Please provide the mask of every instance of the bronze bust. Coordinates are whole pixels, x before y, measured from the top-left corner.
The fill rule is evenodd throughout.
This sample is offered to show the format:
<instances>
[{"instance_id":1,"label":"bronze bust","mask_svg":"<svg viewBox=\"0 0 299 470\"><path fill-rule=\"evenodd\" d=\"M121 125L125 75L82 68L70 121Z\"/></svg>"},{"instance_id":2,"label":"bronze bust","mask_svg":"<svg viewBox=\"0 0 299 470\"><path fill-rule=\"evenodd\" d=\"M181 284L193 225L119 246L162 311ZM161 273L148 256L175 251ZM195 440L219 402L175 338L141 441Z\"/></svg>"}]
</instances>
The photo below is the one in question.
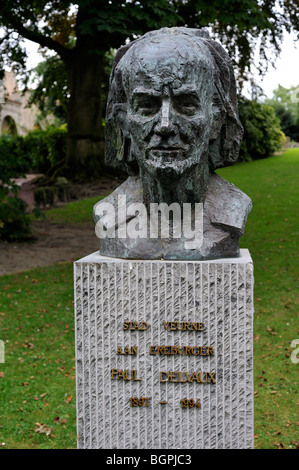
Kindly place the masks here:
<instances>
[{"instance_id":1,"label":"bronze bust","mask_svg":"<svg viewBox=\"0 0 299 470\"><path fill-rule=\"evenodd\" d=\"M233 164L237 161L243 130L237 113L236 83L230 59L220 44L212 40L205 31L185 28L164 28L147 34L118 50L111 75L106 117L106 164L124 170L129 175L128 179L109 196L94 206L94 219L101 229L100 254L106 256L135 259L173 259L198 260L239 256L239 237L243 234L247 217L251 209L251 199L233 185L214 173L217 168ZM202 205L202 221L200 242L187 249L185 234L174 237L174 217L169 217L169 236L161 237L158 231L151 237L150 224L139 235L131 236L124 230L127 225L141 223L139 204L143 204L149 215L152 206L165 205L182 209L190 205L190 226L196 227L196 207ZM121 205L137 207L136 214L129 212L119 218ZM117 236L116 231L122 225L121 236ZM110 214L106 207L116 208Z\"/></svg>"}]
</instances>

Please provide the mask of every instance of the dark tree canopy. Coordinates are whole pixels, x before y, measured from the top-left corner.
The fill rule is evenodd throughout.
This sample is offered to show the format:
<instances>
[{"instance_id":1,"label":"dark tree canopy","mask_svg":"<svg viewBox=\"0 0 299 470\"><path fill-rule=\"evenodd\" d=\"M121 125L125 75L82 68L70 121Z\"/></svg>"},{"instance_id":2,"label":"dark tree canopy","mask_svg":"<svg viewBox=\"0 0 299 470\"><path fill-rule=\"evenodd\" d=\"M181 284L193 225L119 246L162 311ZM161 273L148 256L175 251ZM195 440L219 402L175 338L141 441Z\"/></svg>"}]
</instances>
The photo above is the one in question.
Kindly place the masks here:
<instances>
[{"instance_id":1,"label":"dark tree canopy","mask_svg":"<svg viewBox=\"0 0 299 470\"><path fill-rule=\"evenodd\" d=\"M252 49L259 43L260 59L260 71L265 70L268 61L280 51L284 31L299 31L299 0L214 0L207 2L203 0L175 0L169 1L161 0L133 1L115 0L82 0L77 2L63 1L18 1L2 2L0 9L0 24L6 28L1 41L1 63L12 63L16 66L24 64L25 51L19 38L26 38L57 52L63 60L71 59L72 55L69 50L85 44L90 52L96 52L100 55L111 48L118 48L126 39L163 26L211 27L213 35L219 38L234 60L241 75L247 73L253 61ZM70 36L76 38L75 43L69 44Z\"/></svg>"},{"instance_id":2,"label":"dark tree canopy","mask_svg":"<svg viewBox=\"0 0 299 470\"><path fill-rule=\"evenodd\" d=\"M39 44L43 48L54 51L61 59L66 69L70 95L67 120L68 126L67 166L75 172L83 170L94 175L96 167L101 171L101 161L103 153L103 84L105 80L105 53L111 49L120 47L126 40L164 26L210 27L212 38L218 38L231 57L240 82L249 75L253 64L253 51L257 44L260 52L259 72L263 73L279 51L284 31L299 31L299 0L211 0L148 0L144 1L132 0L80 0L73 3L69 1L23 0L12 0L0 3L0 24L2 28L0 40L0 71L6 65L13 66L17 72L25 69L26 53L22 39L27 39Z\"/></svg>"}]
</instances>

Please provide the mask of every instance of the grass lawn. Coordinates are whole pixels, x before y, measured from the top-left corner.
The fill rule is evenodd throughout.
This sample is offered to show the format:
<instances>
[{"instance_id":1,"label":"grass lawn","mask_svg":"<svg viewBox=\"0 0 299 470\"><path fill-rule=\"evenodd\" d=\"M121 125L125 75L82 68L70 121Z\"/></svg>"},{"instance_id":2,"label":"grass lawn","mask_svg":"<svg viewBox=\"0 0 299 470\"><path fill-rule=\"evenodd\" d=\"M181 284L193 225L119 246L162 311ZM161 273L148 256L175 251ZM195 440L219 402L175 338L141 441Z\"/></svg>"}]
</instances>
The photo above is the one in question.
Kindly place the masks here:
<instances>
[{"instance_id":1,"label":"grass lawn","mask_svg":"<svg viewBox=\"0 0 299 470\"><path fill-rule=\"evenodd\" d=\"M299 163L299 149L291 149L281 156L259 161L244 163L217 171L226 179L234 183L253 199L253 209L249 217L245 233L240 245L250 250L254 262L255 276L255 324L254 341L255 351L254 366L255 388L255 448L296 448L299 444L298 371L299 365L291 362L291 341L299 337L298 315L296 310L298 275L298 225L297 208L299 204L298 185ZM9 448L76 448L75 378L73 302L73 276L71 263L36 269L20 274L0 277L0 339L5 342L5 363L0 363L0 448ZM51 222L70 222L90 220L93 205L98 198L69 204L66 208L49 210L46 215ZM76 214L75 220L70 220L69 214Z\"/></svg>"}]
</instances>

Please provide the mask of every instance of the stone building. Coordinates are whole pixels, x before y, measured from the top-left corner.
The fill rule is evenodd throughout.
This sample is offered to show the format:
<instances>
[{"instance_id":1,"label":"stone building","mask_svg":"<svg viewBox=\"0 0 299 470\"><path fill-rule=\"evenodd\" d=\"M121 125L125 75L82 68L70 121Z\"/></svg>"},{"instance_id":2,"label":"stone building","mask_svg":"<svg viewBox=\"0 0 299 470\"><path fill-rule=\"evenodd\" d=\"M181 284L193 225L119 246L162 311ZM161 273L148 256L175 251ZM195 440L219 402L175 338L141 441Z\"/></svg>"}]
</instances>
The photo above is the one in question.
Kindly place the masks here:
<instances>
[{"instance_id":1,"label":"stone building","mask_svg":"<svg viewBox=\"0 0 299 470\"><path fill-rule=\"evenodd\" d=\"M5 71L4 77L0 83L0 135L14 134L15 135L24 135L35 127L37 119L38 109L34 104L27 108L30 91L27 91L24 95L18 88L18 86L14 72Z\"/></svg>"}]
</instances>

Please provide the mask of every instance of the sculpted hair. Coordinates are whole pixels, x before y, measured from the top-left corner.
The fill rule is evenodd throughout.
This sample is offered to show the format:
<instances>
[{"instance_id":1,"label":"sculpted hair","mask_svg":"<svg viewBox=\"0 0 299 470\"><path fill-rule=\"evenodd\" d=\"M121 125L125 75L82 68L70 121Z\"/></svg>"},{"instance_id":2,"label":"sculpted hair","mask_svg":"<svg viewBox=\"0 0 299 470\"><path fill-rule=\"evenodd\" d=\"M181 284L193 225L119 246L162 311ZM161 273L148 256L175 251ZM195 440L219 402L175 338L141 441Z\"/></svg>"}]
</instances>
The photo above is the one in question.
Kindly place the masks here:
<instances>
[{"instance_id":1,"label":"sculpted hair","mask_svg":"<svg viewBox=\"0 0 299 470\"><path fill-rule=\"evenodd\" d=\"M138 174L138 167L130 152L130 138L125 125L128 100L124 87L122 69L120 61L131 47L138 47L139 43L160 36L164 40L163 36L175 33L189 39L196 45L200 45L212 59L214 64L213 71L215 92L213 99L213 119L209 142L209 164L211 172L220 167L234 164L237 160L243 134L243 129L238 116L237 106L236 83L232 66L229 56L220 44L210 38L206 30L191 29L183 27L179 28L163 28L159 30L150 32L122 47L116 53L110 79L110 86L107 104L105 130L105 158L107 166L118 168L131 175Z\"/></svg>"}]
</instances>

